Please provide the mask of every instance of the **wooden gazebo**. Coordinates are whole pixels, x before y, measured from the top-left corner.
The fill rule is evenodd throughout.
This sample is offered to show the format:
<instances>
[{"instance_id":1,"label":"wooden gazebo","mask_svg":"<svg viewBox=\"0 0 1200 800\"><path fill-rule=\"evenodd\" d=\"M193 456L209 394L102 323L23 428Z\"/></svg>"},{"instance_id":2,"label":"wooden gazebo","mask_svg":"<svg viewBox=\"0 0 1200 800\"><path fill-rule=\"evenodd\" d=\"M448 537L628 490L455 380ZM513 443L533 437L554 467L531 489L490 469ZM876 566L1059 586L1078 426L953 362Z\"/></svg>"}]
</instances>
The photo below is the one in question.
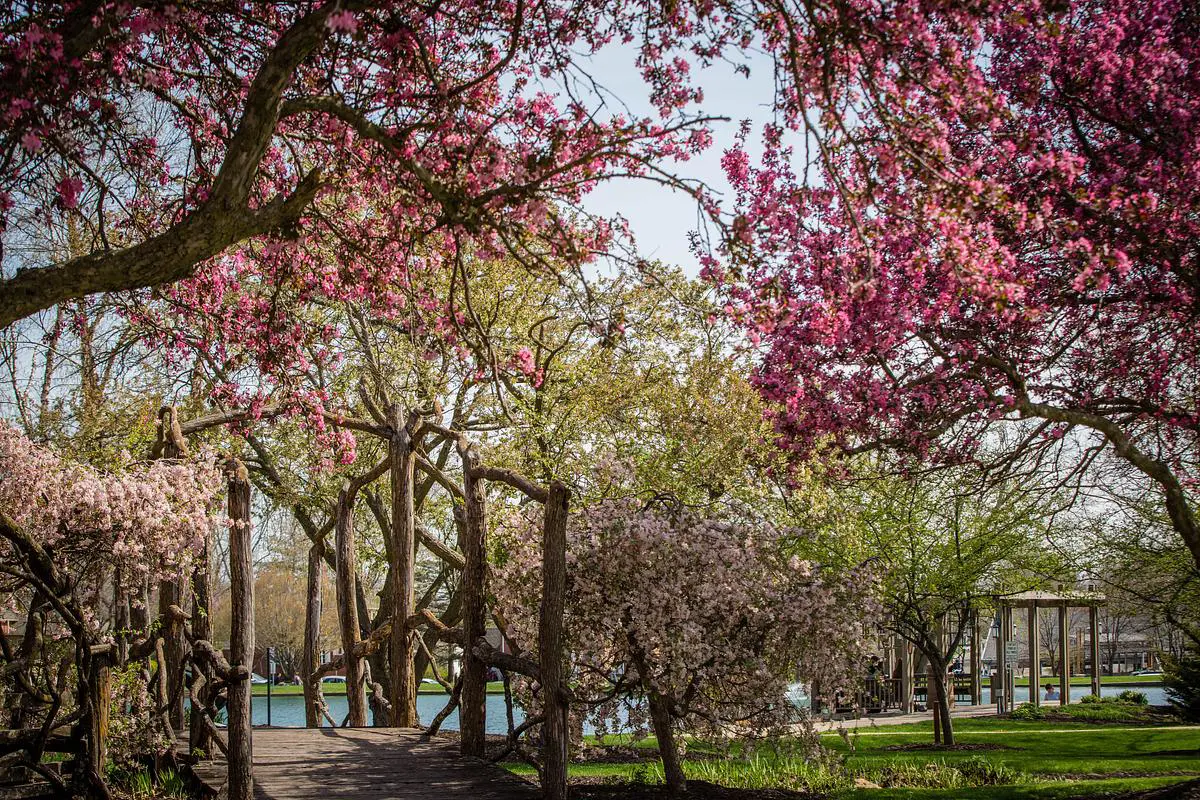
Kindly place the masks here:
<instances>
[{"instance_id":1,"label":"wooden gazebo","mask_svg":"<svg viewBox=\"0 0 1200 800\"><path fill-rule=\"evenodd\" d=\"M1098 609L1104 602L1104 595L1094 591L1090 588L1085 591L1060 589L1056 592L1030 591L996 597L1000 626L996 652L997 658L996 676L993 680L993 698L999 713L1013 710L1015 659L1008 652L1008 643L1015 642L1013 619L1014 609L1027 609L1030 664L1030 701L1036 706L1040 705L1040 680L1041 662L1038 637L1038 614L1041 609L1057 609L1059 620L1059 645L1061 649L1060 704L1067 704L1070 700L1070 657L1069 612L1072 608L1089 608L1091 663L1091 688L1093 694L1100 695L1100 651Z\"/></svg>"}]
</instances>

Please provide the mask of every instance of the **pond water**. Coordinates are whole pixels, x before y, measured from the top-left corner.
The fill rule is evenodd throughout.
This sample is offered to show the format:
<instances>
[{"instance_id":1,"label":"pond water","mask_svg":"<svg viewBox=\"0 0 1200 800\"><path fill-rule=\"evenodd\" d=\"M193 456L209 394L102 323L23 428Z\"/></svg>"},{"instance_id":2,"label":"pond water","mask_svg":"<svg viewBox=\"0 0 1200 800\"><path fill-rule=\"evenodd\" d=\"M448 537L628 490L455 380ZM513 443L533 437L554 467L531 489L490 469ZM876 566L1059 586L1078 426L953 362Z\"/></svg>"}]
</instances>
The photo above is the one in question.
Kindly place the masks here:
<instances>
[{"instance_id":1,"label":"pond water","mask_svg":"<svg viewBox=\"0 0 1200 800\"><path fill-rule=\"evenodd\" d=\"M271 697L270 724L279 727L304 727L304 698L300 695L276 695ZM490 734L505 734L507 729L503 694L487 694L486 731ZM1101 686L1101 696L1115 696L1129 688L1144 693L1151 705L1164 705L1168 703L1163 685L1145 685L1135 687ZM419 694L416 703L422 724L428 724L445 705L446 694ZM254 725L266 725L268 721L267 697L255 695L252 699L252 720ZM348 712L345 695L327 695L326 699L332 716L340 722ZM458 711L454 710L442 725L444 730L458 730ZM1091 692L1089 686L1072 686L1071 697L1074 702ZM1029 698L1029 687L1017 687L1015 697L1017 703L1027 702ZM517 724L524 720L524 715L520 708L514 708L514 716ZM984 704L991 703L990 689L985 687L983 693Z\"/></svg>"},{"instance_id":2,"label":"pond water","mask_svg":"<svg viewBox=\"0 0 1200 800\"><path fill-rule=\"evenodd\" d=\"M303 695L273 695L270 699L270 725L278 727L304 727L305 721ZM503 694L488 694L486 709L486 733L503 734L507 732L506 712ZM421 723L427 726L446 704L447 696L443 694L419 694L417 698L417 708ZM325 698L332 717L340 723L349 710L345 695L326 694ZM253 696L251 704L253 725L268 725L267 696ZM456 708L443 723L442 728L446 730L458 730L459 724L458 710ZM524 718L520 708L514 708L515 721L518 725ZM373 717L368 709L368 720Z\"/></svg>"},{"instance_id":3,"label":"pond water","mask_svg":"<svg viewBox=\"0 0 1200 800\"><path fill-rule=\"evenodd\" d=\"M1129 689L1145 694L1150 705L1167 705L1169 701L1166 696L1165 687L1161 685L1111 686L1101 684L1101 697L1116 696ZM1085 696L1091 694L1091 686L1079 685L1072 685L1070 694L1071 700L1076 701ZM1017 704L1030 701L1029 687L1016 686L1014 690L1014 698ZM990 688L986 686L983 689L983 703L988 704L992 702ZM1044 689L1041 694L1044 698Z\"/></svg>"}]
</instances>

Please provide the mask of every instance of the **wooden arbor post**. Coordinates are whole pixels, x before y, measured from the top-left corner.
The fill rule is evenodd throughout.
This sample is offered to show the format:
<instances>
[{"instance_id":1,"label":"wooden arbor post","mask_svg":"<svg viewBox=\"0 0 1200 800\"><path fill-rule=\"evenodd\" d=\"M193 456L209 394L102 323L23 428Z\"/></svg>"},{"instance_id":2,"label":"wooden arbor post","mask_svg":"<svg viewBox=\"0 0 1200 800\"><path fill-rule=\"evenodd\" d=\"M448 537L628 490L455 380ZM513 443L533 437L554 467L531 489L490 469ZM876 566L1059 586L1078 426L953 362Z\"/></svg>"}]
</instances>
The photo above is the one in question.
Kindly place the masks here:
<instances>
[{"instance_id":1,"label":"wooden arbor post","mask_svg":"<svg viewBox=\"0 0 1200 800\"><path fill-rule=\"evenodd\" d=\"M486 663L475 653L475 642L485 635L485 605L484 588L486 569L486 496L480 469L481 459L475 446L462 437L456 443L463 463L465 510L465 521L461 546L464 562L462 582L463 592L463 657L460 700L460 751L463 756L483 757L485 750Z\"/></svg>"},{"instance_id":2,"label":"wooden arbor post","mask_svg":"<svg viewBox=\"0 0 1200 800\"><path fill-rule=\"evenodd\" d=\"M1091 684L1092 694L1099 696L1101 689L1100 654L1100 646L1098 608L1095 604L1089 607L1090 644L1091 656Z\"/></svg>"},{"instance_id":3,"label":"wooden arbor post","mask_svg":"<svg viewBox=\"0 0 1200 800\"><path fill-rule=\"evenodd\" d=\"M159 588L159 619L165 621L162 646L164 663L159 665L166 677L168 703L167 715L171 728L178 733L184 729L184 699L183 695L185 640L183 621L171 613L171 607L185 608L185 587L180 576L160 581ZM157 440L152 455L170 459L186 458L187 450L176 411L173 406L163 406L159 413Z\"/></svg>"},{"instance_id":4,"label":"wooden arbor post","mask_svg":"<svg viewBox=\"0 0 1200 800\"><path fill-rule=\"evenodd\" d=\"M348 724L353 727L363 727L367 725L364 677L360 658L357 653L360 631L355 595L356 563L356 550L353 517L353 506L355 490L348 480L343 484L337 501L335 537L336 545L336 580L338 604L338 614L346 676L346 691L348 710Z\"/></svg>"},{"instance_id":5,"label":"wooden arbor post","mask_svg":"<svg viewBox=\"0 0 1200 800\"><path fill-rule=\"evenodd\" d=\"M303 663L303 684L305 703L305 725L309 728L319 727L321 718L321 698L314 674L319 666L319 645L322 610L322 600L321 593L324 571L324 548L323 540L310 546L307 562L307 587Z\"/></svg>"},{"instance_id":6,"label":"wooden arbor post","mask_svg":"<svg viewBox=\"0 0 1200 800\"><path fill-rule=\"evenodd\" d=\"M390 651L390 686L391 724L396 727L417 727L416 692L417 677L414 673L415 631L407 622L415 612L414 568L416 547L414 493L415 435L419 417L412 413L406 422L401 406L397 404L390 408L389 468L391 481L392 515L391 569L393 578L393 626Z\"/></svg>"},{"instance_id":7,"label":"wooden arbor post","mask_svg":"<svg viewBox=\"0 0 1200 800\"><path fill-rule=\"evenodd\" d=\"M568 719L569 706L562 645L566 587L566 532L569 509L569 491L561 482L553 481L550 486L544 514L543 543L542 595L539 624L539 656L545 718L543 744L543 767L541 780L544 800L565 800L567 795Z\"/></svg>"},{"instance_id":8,"label":"wooden arbor post","mask_svg":"<svg viewBox=\"0 0 1200 800\"><path fill-rule=\"evenodd\" d=\"M251 540L250 487L245 466L235 458L227 461L231 608L230 664L235 680L228 686L228 800L251 800L253 793L252 760L251 685L250 679L254 652L254 612Z\"/></svg>"}]
</instances>

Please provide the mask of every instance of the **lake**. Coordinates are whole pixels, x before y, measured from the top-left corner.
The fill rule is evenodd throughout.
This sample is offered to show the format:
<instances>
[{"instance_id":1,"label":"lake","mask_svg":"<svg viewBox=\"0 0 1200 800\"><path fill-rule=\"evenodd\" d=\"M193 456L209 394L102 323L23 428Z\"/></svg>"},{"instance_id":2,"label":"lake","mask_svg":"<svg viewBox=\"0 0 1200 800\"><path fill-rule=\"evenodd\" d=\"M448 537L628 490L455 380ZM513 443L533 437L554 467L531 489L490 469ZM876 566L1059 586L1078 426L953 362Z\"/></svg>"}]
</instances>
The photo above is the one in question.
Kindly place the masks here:
<instances>
[{"instance_id":1,"label":"lake","mask_svg":"<svg viewBox=\"0 0 1200 800\"><path fill-rule=\"evenodd\" d=\"M279 727L304 727L304 701L301 695L276 695L271 698L270 724ZM490 734L506 734L507 727L503 694L487 694L486 731ZM1115 696L1129 688L1145 693L1151 705L1164 705L1168 703L1163 685L1148 685L1135 687L1102 686L1102 696ZM418 694L417 707L422 724L427 725L445 705L447 695L435 694ZM252 699L252 720L254 725L267 725L267 697L255 695ZM348 712L345 695L325 695L331 715L340 722ZM442 725L444 730L458 730L458 711L454 710ZM1074 702L1091 692L1089 686L1072 686L1071 697ZM1018 704L1029 700L1029 687L1017 687L1015 697ZM524 720L524 715L520 708L514 708L514 717L517 724ZM990 703L990 689L984 687L984 703Z\"/></svg>"}]
</instances>

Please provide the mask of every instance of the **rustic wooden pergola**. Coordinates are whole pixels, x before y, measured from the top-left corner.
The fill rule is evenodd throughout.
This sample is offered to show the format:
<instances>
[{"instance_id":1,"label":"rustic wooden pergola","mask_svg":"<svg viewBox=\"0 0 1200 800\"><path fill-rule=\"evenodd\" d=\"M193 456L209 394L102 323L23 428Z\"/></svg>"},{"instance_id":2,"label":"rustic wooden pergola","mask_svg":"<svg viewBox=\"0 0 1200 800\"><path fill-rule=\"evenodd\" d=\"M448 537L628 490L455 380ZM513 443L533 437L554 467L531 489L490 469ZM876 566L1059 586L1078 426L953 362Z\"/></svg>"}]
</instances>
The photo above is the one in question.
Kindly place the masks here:
<instances>
[{"instance_id":1,"label":"rustic wooden pergola","mask_svg":"<svg viewBox=\"0 0 1200 800\"><path fill-rule=\"evenodd\" d=\"M1100 695L1100 654L1098 608L1104 603L1104 595L1093 590L1082 591L1064 590L1060 588L1057 592L1030 591L996 597L1000 626L997 648L997 673L1000 681L993 680L993 698L999 714L1012 710L1015 679L1014 670L1016 658L1010 665L1007 651L1008 642L1015 641L1013 615L1014 609L1028 609L1030 668L1030 700L1036 706L1040 705L1040 671L1041 663L1037 630L1038 614L1040 609L1050 608L1058 610L1062 669L1059 676L1061 705L1070 702L1070 662L1069 611L1074 608L1088 608L1090 620L1091 675L1092 694Z\"/></svg>"}]
</instances>

